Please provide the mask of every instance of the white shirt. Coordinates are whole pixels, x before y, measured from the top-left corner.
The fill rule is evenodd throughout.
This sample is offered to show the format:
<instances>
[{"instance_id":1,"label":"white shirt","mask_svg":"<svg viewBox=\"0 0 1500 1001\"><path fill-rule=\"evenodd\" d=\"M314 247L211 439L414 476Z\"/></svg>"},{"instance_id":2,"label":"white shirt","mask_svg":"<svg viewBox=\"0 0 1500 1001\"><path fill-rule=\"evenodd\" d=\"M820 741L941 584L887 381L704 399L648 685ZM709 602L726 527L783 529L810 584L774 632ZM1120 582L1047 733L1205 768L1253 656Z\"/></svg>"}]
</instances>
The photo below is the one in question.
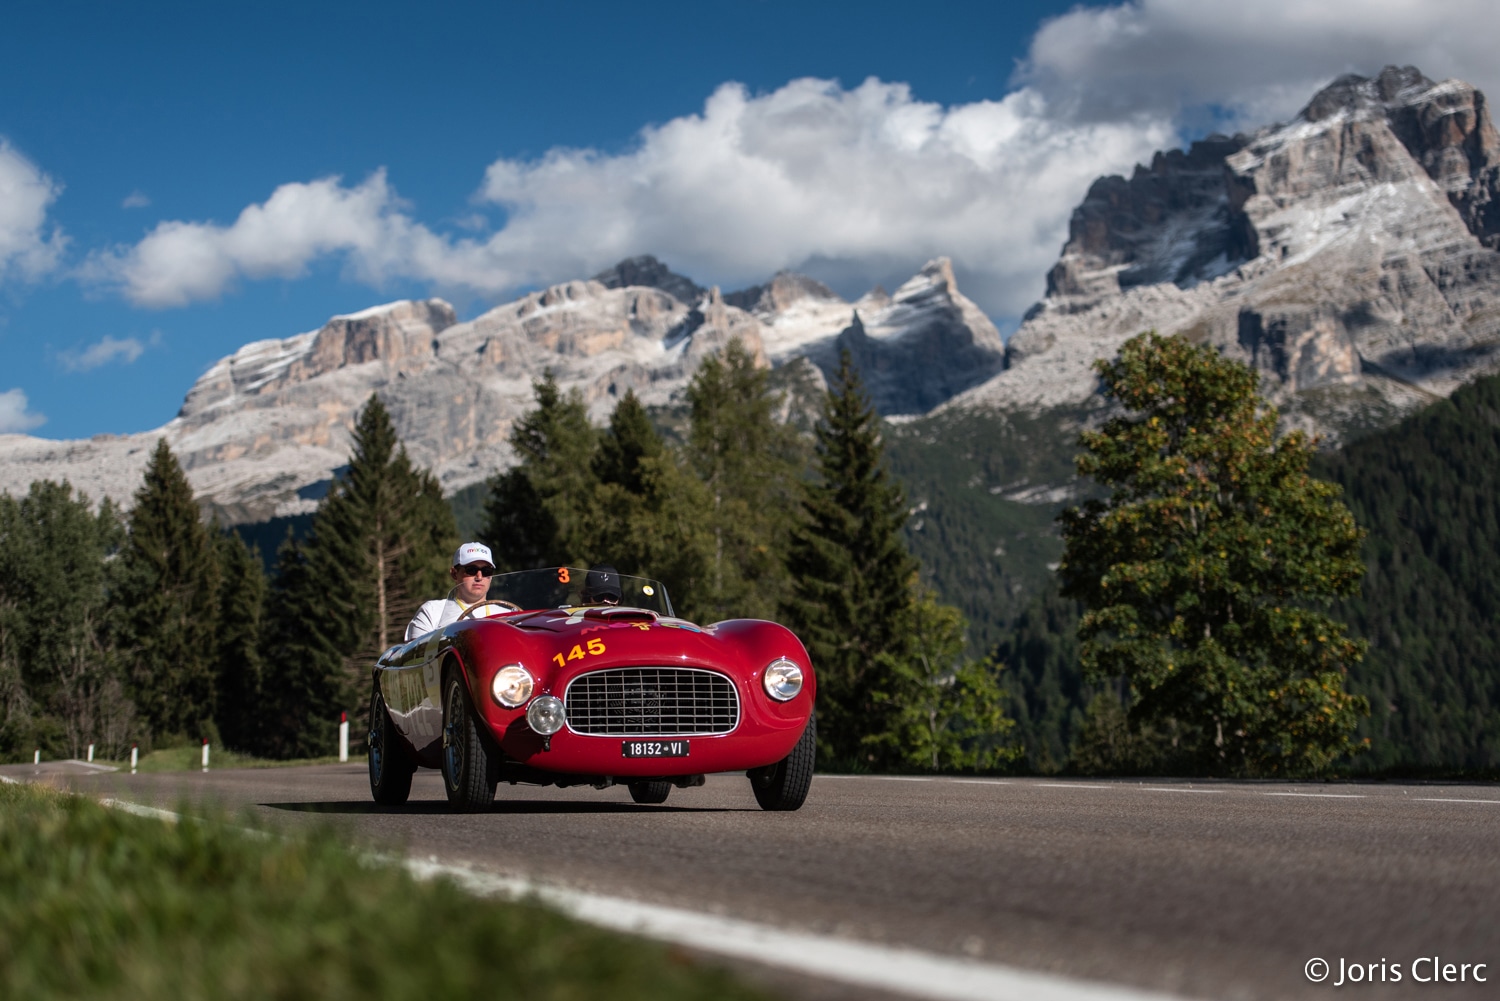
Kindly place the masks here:
<instances>
[{"instance_id":1,"label":"white shirt","mask_svg":"<svg viewBox=\"0 0 1500 1001\"><path fill-rule=\"evenodd\" d=\"M405 639L409 641L457 621L460 616L469 606L451 598L446 598L428 601L422 604L416 615L406 628ZM507 611L503 606L487 605L476 611L473 617L482 618Z\"/></svg>"}]
</instances>

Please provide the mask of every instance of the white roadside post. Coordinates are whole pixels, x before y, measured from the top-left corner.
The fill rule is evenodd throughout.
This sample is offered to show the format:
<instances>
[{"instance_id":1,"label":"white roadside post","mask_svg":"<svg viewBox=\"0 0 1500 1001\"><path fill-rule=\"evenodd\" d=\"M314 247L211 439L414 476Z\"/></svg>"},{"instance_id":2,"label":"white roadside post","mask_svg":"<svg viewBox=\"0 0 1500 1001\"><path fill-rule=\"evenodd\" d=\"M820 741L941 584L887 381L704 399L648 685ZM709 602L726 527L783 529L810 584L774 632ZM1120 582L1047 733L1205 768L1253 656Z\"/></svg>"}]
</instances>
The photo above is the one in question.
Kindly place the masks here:
<instances>
[{"instance_id":1,"label":"white roadside post","mask_svg":"<svg viewBox=\"0 0 1500 1001\"><path fill-rule=\"evenodd\" d=\"M94 761L95 745L91 742L87 748L87 755L86 759L88 763L92 763Z\"/></svg>"},{"instance_id":2,"label":"white roadside post","mask_svg":"<svg viewBox=\"0 0 1500 1001\"><path fill-rule=\"evenodd\" d=\"M349 759L349 726L347 712L341 712L341 719L339 729L339 759L341 763L346 763Z\"/></svg>"},{"instance_id":3,"label":"white roadside post","mask_svg":"<svg viewBox=\"0 0 1500 1001\"><path fill-rule=\"evenodd\" d=\"M132 774L136 774L138 762L138 745L134 744L132 746L130 757L130 770Z\"/></svg>"},{"instance_id":4,"label":"white roadside post","mask_svg":"<svg viewBox=\"0 0 1500 1001\"><path fill-rule=\"evenodd\" d=\"M40 761L40 749L36 749L34 752L34 765L39 765Z\"/></svg>"},{"instance_id":5,"label":"white roadside post","mask_svg":"<svg viewBox=\"0 0 1500 1001\"><path fill-rule=\"evenodd\" d=\"M209 771L209 767L210 749L208 740L204 738L202 744L202 751L201 755L202 771L205 773Z\"/></svg>"}]
</instances>

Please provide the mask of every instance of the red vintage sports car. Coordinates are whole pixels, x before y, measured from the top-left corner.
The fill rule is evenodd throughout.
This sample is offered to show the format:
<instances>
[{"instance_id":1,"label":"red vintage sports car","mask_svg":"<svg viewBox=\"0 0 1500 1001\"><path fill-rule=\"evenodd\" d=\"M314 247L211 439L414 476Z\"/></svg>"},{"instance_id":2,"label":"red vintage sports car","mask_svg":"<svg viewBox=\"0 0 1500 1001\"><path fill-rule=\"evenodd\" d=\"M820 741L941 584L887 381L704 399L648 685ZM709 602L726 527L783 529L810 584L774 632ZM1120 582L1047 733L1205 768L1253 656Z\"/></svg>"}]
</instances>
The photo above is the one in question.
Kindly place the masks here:
<instances>
[{"instance_id":1,"label":"red vintage sports car","mask_svg":"<svg viewBox=\"0 0 1500 1001\"><path fill-rule=\"evenodd\" d=\"M707 772L745 771L763 810L797 810L809 792L815 756L815 678L804 646L790 630L770 621L741 619L700 626L675 617L665 588L655 580L618 575L618 604L592 604L585 584L589 571L562 567L496 575L486 600L470 607L457 622L384 652L374 668L368 759L374 801L389 805L406 802L417 766L441 769L450 805L463 812L490 808L499 782L604 788L624 782L636 803L662 803L672 789L701 785Z\"/></svg>"}]
</instances>

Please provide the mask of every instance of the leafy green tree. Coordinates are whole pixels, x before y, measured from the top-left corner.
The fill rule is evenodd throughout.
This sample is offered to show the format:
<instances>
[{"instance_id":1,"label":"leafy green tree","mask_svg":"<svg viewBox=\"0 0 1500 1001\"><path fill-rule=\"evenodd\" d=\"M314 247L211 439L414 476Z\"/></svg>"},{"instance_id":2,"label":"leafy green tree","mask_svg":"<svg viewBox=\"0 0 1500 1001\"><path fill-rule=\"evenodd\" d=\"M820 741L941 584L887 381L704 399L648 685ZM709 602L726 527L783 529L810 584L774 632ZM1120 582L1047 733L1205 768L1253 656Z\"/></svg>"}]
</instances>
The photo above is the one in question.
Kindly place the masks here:
<instances>
[{"instance_id":1,"label":"leafy green tree","mask_svg":"<svg viewBox=\"0 0 1500 1001\"><path fill-rule=\"evenodd\" d=\"M181 467L163 438L154 450L130 514L128 536L120 555L120 570L115 591L117 616L114 642L124 658L135 702L156 741L214 736L215 701L215 639L220 578L213 542Z\"/></svg>"},{"instance_id":2,"label":"leafy green tree","mask_svg":"<svg viewBox=\"0 0 1500 1001\"><path fill-rule=\"evenodd\" d=\"M1307 475L1314 447L1300 431L1276 437L1277 412L1256 397L1256 373L1211 349L1151 332L1128 340L1115 360L1096 363L1107 394L1128 412L1081 436L1078 470L1111 490L1111 495L1060 515L1066 549L1059 572L1065 596L1081 599L1087 609L1080 623L1082 665L1096 681L1123 675L1130 685L1130 717L1138 727L1157 727L1170 741L1174 766L1247 776L1318 772L1354 748L1350 738L1368 704L1344 691L1345 672L1362 656L1363 646L1318 607L1356 590L1364 568L1359 556L1362 535L1334 486Z\"/></svg>"},{"instance_id":3,"label":"leafy green tree","mask_svg":"<svg viewBox=\"0 0 1500 1001\"><path fill-rule=\"evenodd\" d=\"M786 566L790 576L790 599L783 604L783 616L807 647L819 680L819 750L826 758L845 763L868 761L873 752L868 739L891 731L891 703L876 696L891 689L890 666L908 657L917 567L900 534L907 515L901 488L888 475L883 460L879 421L846 351L825 399L824 414L817 428L815 478L803 485L799 520L792 531Z\"/></svg>"},{"instance_id":4,"label":"leafy green tree","mask_svg":"<svg viewBox=\"0 0 1500 1001\"><path fill-rule=\"evenodd\" d=\"M519 570L588 560L588 546L597 532L596 477L593 469L598 437L588 420L587 409L578 390L562 394L550 369L533 387L537 406L513 426L509 440L518 458L518 465L493 479L486 507L486 525L482 537L490 543L500 569Z\"/></svg>"},{"instance_id":5,"label":"leafy green tree","mask_svg":"<svg viewBox=\"0 0 1500 1001\"><path fill-rule=\"evenodd\" d=\"M719 353L702 362L687 390L691 421L687 445L688 464L706 489L707 506L702 515L711 546L704 579L692 597L697 616L706 620L736 617L768 617L774 614L787 585L782 555L786 550L802 453L794 431L774 420L779 400L769 391L767 371L757 367L754 358L737 337Z\"/></svg>"},{"instance_id":6,"label":"leafy green tree","mask_svg":"<svg viewBox=\"0 0 1500 1001\"><path fill-rule=\"evenodd\" d=\"M250 752L258 746L260 727L264 721L263 708L260 704L262 667L261 648L267 583L258 551L252 552L237 534L228 531L216 540L221 577L215 670L218 697L216 721L220 736L229 747Z\"/></svg>"},{"instance_id":7,"label":"leafy green tree","mask_svg":"<svg viewBox=\"0 0 1500 1001\"><path fill-rule=\"evenodd\" d=\"M106 755L118 753L132 735L134 708L124 691L106 629L107 558L118 549L123 537L123 522L107 499L95 514L87 497L74 494L68 483L35 481L22 499L0 494L0 754L14 756L40 746L49 755L78 756L90 742Z\"/></svg>"},{"instance_id":8,"label":"leafy green tree","mask_svg":"<svg viewBox=\"0 0 1500 1001\"><path fill-rule=\"evenodd\" d=\"M452 514L433 475L413 466L383 404L373 394L358 418L348 471L323 498L304 543L284 545L278 556L277 578L269 601L268 654L263 673L267 699L281 706L290 733L274 751L282 755L326 752L339 711L358 706L367 693L369 668L382 651L404 637L404 628L422 601L445 594L451 588L445 573L457 540Z\"/></svg>"},{"instance_id":9,"label":"leafy green tree","mask_svg":"<svg viewBox=\"0 0 1500 1001\"><path fill-rule=\"evenodd\" d=\"M909 649L901 655L880 654L884 687L874 695L889 717L888 729L865 737L867 747L878 750L877 758L923 771L988 770L1019 758L1021 749L1004 739L1015 724L1004 713L1005 694L1000 685L992 662L965 659L964 617L957 608L938 604L930 591L917 599L910 618L912 630Z\"/></svg>"}]
</instances>

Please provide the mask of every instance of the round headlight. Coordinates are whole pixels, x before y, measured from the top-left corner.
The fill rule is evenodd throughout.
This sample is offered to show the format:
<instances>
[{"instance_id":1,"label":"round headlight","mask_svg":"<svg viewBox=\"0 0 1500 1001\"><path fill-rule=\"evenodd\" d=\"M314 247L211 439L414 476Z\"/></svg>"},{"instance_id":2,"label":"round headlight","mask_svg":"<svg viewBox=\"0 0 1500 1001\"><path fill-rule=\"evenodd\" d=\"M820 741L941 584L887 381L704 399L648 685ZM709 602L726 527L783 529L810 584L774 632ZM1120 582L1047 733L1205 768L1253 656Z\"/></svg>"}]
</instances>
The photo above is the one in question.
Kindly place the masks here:
<instances>
[{"instance_id":1,"label":"round headlight","mask_svg":"<svg viewBox=\"0 0 1500 1001\"><path fill-rule=\"evenodd\" d=\"M521 664L511 664L503 667L497 672L492 682L492 694L497 702L507 708L516 708L524 704L531 695L534 687L534 678Z\"/></svg>"},{"instance_id":2,"label":"round headlight","mask_svg":"<svg viewBox=\"0 0 1500 1001\"><path fill-rule=\"evenodd\" d=\"M763 678L764 689L770 697L778 701L789 701L801 691L804 680L802 669L788 659L779 658L766 668Z\"/></svg>"},{"instance_id":3,"label":"round headlight","mask_svg":"<svg viewBox=\"0 0 1500 1001\"><path fill-rule=\"evenodd\" d=\"M533 731L544 736L549 736L561 730L565 723L564 703L554 696L544 695L536 698L528 708L526 716L528 724Z\"/></svg>"}]
</instances>

